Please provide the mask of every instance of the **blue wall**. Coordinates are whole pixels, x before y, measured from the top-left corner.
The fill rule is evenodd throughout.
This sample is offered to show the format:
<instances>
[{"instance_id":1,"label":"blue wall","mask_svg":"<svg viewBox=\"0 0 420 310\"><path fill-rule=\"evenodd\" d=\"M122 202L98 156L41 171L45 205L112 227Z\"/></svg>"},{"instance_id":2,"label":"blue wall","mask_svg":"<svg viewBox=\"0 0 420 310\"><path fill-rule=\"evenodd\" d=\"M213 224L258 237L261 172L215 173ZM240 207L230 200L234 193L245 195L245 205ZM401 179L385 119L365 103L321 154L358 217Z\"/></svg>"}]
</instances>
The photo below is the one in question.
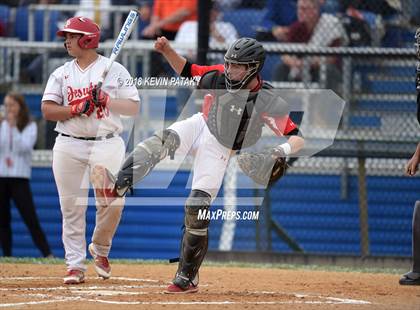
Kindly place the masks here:
<instances>
[{"instance_id":1,"label":"blue wall","mask_svg":"<svg viewBox=\"0 0 420 310\"><path fill-rule=\"evenodd\" d=\"M348 198L341 201L340 194L339 176L330 175L322 176L289 174L272 189L271 194L273 216L306 251L319 253L360 254L357 178L350 177ZM372 255L411 255L411 218L415 200L420 198L420 178L390 177L369 177L367 181L369 210L370 246ZM178 253L183 217L183 205L144 206L126 206L123 215L120 226L114 239L111 257L127 258L162 259L176 257ZM51 168L34 168L31 183L38 214L43 228L56 256L64 257L61 240L61 216L57 192L52 173ZM13 208L13 222L14 242L13 255L18 256L40 256L39 252L34 246L30 236L17 211ZM183 171L177 173L169 188L165 190L148 189L144 188L135 190L135 197L155 197L156 195L168 197L187 197L189 192L185 185L189 178L189 172ZM237 221L233 249L238 250L256 250L255 221ZM210 237L210 249L218 249L222 220L211 222ZM89 206L87 214L87 235L89 240L92 233L95 216L95 206ZM289 252L288 247L273 233L273 247L276 251ZM149 181L168 178L171 172L157 171L148 177ZM252 196L253 190L240 190L241 196ZM245 210L253 210L252 205L238 208ZM259 214L262 224L264 214Z\"/></svg>"}]
</instances>

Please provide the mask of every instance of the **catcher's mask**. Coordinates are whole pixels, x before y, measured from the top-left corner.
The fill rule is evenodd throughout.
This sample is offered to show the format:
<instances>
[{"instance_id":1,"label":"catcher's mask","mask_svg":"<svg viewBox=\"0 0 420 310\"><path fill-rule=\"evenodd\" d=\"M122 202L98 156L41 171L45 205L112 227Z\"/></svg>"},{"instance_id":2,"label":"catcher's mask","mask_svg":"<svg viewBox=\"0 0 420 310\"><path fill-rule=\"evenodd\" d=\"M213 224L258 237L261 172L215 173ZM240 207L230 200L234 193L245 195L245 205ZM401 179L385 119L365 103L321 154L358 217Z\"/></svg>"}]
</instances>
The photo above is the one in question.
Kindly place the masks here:
<instances>
[{"instance_id":1,"label":"catcher's mask","mask_svg":"<svg viewBox=\"0 0 420 310\"><path fill-rule=\"evenodd\" d=\"M265 51L263 47L259 42L252 38L240 38L233 43L227 51L224 57L225 67L225 73L226 87L229 92L236 92L239 90L244 88L262 69L265 59ZM230 64L238 64L247 66L247 74L240 80L233 80L229 74L227 69Z\"/></svg>"}]
</instances>

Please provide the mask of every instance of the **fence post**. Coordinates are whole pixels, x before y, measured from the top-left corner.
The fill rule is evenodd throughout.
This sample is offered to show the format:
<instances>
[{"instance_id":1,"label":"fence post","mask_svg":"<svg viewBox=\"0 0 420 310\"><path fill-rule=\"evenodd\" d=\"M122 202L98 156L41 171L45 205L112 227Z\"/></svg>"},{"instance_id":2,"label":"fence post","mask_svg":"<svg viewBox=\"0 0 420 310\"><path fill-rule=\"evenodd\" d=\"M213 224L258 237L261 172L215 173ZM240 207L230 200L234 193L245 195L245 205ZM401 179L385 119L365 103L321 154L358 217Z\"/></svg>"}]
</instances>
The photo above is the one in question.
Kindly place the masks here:
<instances>
[{"instance_id":1,"label":"fence post","mask_svg":"<svg viewBox=\"0 0 420 310\"><path fill-rule=\"evenodd\" d=\"M34 13L34 9L31 7L29 7L28 12L28 41L31 41L29 42L35 41L35 30Z\"/></svg>"},{"instance_id":2,"label":"fence post","mask_svg":"<svg viewBox=\"0 0 420 310\"><path fill-rule=\"evenodd\" d=\"M343 72L342 91L342 95L345 102L346 102L343 113L342 126L342 131L347 132L349 124L349 116L351 97L351 89L352 65L350 56L348 56L343 58ZM348 161L345 157L343 160L343 165L340 178L341 184L341 199L347 199L348 195Z\"/></svg>"},{"instance_id":3,"label":"fence post","mask_svg":"<svg viewBox=\"0 0 420 310\"><path fill-rule=\"evenodd\" d=\"M361 256L365 257L369 256L370 252L369 247L369 238L368 215L367 195L366 180L365 158L358 157L358 177L359 199L359 209L360 215L359 213L360 227L360 234Z\"/></svg>"}]
</instances>

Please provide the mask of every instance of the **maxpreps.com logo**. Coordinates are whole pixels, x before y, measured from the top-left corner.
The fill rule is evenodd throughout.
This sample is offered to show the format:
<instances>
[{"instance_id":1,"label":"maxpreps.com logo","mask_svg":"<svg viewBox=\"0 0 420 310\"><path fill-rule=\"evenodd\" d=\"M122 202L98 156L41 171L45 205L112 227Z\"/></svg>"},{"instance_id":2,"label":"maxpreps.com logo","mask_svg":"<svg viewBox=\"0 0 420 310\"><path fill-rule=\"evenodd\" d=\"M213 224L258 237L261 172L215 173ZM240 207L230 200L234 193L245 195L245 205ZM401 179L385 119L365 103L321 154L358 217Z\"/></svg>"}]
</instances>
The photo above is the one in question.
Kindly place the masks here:
<instances>
[{"instance_id":1,"label":"maxpreps.com logo","mask_svg":"<svg viewBox=\"0 0 420 310\"><path fill-rule=\"evenodd\" d=\"M130 12L130 13L123 27L123 31L121 32L115 45L112 51L113 54L117 54L119 51L124 40L131 25L135 20L137 16L138 15L134 12Z\"/></svg>"}]
</instances>

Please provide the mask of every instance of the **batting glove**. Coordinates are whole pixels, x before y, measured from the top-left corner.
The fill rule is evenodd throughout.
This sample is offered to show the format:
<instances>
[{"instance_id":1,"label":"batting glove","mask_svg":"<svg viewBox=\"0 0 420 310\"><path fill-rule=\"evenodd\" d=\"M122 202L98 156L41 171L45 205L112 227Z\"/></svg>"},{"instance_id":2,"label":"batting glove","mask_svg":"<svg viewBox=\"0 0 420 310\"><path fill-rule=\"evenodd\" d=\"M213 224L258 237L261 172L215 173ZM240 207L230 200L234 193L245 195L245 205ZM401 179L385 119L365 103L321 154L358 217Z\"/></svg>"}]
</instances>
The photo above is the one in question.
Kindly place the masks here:
<instances>
[{"instance_id":1,"label":"batting glove","mask_svg":"<svg viewBox=\"0 0 420 310\"><path fill-rule=\"evenodd\" d=\"M109 104L110 98L108 94L104 91L101 89L97 89L97 87L94 87L92 90L92 99L96 107L105 107Z\"/></svg>"},{"instance_id":2,"label":"batting glove","mask_svg":"<svg viewBox=\"0 0 420 310\"><path fill-rule=\"evenodd\" d=\"M78 116L84 116L88 117L93 113L94 109L94 105L90 100L86 100L75 104L71 105L71 114L73 117Z\"/></svg>"}]
</instances>

